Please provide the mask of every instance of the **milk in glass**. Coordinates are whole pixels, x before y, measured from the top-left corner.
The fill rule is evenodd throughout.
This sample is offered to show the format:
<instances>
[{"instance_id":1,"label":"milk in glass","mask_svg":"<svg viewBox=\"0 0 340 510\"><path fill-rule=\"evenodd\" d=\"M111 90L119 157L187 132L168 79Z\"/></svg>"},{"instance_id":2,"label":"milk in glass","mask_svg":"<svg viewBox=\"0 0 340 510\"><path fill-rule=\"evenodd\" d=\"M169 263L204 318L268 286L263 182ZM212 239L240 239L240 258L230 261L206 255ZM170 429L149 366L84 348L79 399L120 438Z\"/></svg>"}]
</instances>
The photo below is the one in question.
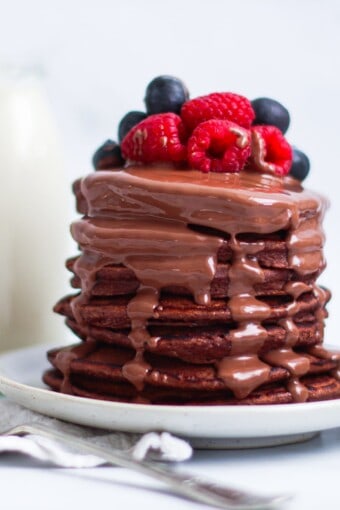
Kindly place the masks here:
<instances>
[{"instance_id":1,"label":"milk in glass","mask_svg":"<svg viewBox=\"0 0 340 510\"><path fill-rule=\"evenodd\" d=\"M0 68L0 244L0 350L16 348L42 342L60 343L66 335L61 321L51 310L54 304L65 292L65 277L64 260L67 254L68 230L69 185L66 180L57 132L46 95L38 75L27 70Z\"/></svg>"}]
</instances>

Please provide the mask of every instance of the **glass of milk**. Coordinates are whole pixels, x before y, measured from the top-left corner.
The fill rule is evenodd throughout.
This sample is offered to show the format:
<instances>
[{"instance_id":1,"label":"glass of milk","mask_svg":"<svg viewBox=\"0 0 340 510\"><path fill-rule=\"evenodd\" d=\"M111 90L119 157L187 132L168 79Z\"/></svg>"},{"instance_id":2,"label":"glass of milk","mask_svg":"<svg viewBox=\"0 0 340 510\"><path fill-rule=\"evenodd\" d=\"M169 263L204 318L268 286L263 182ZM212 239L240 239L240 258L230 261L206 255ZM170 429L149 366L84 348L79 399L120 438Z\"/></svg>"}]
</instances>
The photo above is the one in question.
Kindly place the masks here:
<instances>
[{"instance_id":1,"label":"glass of milk","mask_svg":"<svg viewBox=\"0 0 340 510\"><path fill-rule=\"evenodd\" d=\"M64 265L68 244L68 231L69 185L66 178L57 131L40 74L35 70L0 65L0 251L0 350L6 350L37 343L48 342L59 344L65 334L62 322L52 311L53 304L65 293L66 272Z\"/></svg>"}]
</instances>

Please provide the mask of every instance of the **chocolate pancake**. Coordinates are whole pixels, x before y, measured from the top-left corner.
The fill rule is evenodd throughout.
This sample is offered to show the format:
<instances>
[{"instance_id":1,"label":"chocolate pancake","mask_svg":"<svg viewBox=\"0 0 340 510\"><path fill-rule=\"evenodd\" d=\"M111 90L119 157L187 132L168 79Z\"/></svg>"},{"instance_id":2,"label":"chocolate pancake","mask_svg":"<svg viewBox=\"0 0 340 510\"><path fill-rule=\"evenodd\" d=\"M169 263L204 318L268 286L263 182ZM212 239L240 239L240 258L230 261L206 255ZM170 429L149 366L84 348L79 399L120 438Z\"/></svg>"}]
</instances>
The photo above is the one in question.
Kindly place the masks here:
<instances>
[{"instance_id":1,"label":"chocolate pancake","mask_svg":"<svg viewBox=\"0 0 340 510\"><path fill-rule=\"evenodd\" d=\"M225 302L213 302L210 307L195 304L192 300L182 297L175 300L172 296L160 300L160 311L156 311L158 317L149 320L149 334L156 340L146 345L146 349L169 356L173 356L194 363L199 363L229 355L233 349L233 331L237 326L233 321L230 313ZM68 317L68 326L83 339L92 339L120 345L133 346L129 336L130 324L127 313L128 298L124 302L122 298L110 300L101 300L92 299L90 303L81 307L82 323L75 321L72 311L72 297L63 300L56 306L56 310ZM318 342L318 331L320 327L320 315L316 318L320 311L317 306L318 302L312 294L305 294L300 297L293 324L296 332L295 346L313 345ZM280 320L284 320L288 304L282 304L283 297L271 297L272 315L263 325L267 332L267 337L262 346L261 352L284 346L286 339L286 331Z\"/></svg>"},{"instance_id":2,"label":"chocolate pancake","mask_svg":"<svg viewBox=\"0 0 340 510\"><path fill-rule=\"evenodd\" d=\"M44 375L44 381L57 391L70 390L75 394L110 400L133 401L143 398L145 402L159 403L198 404L216 403L233 404L259 404L290 403L294 401L293 394L296 387L289 389L289 371L281 367L271 367L267 382L251 390L248 385L243 385L241 394L236 397L219 377L216 366L208 364L196 366L164 357L150 354L145 357L150 367L143 388L139 391L123 377L123 367L126 362L133 359L135 353L130 349L114 348L92 343L91 348L83 344L71 348L51 350L48 357L56 369L47 371ZM293 358L308 363L308 369L301 379L299 391L304 391L309 401L340 397L340 383L333 374L338 362L327 359L321 359L309 354L296 351Z\"/></svg>"},{"instance_id":3,"label":"chocolate pancake","mask_svg":"<svg viewBox=\"0 0 340 510\"><path fill-rule=\"evenodd\" d=\"M233 324L234 322L229 302L221 299L212 300L208 305L202 305L195 303L192 299L181 296L162 296L159 300L159 304L155 308L152 316L149 320L149 324L172 324L177 327L184 325L195 326L200 325ZM97 298L93 297L86 303L80 304L78 310L82 324L119 329L131 327L131 320L128 313L128 306L131 301L130 297ZM258 301L264 304L258 314L266 313L265 321L271 323L287 317L293 305L294 309L294 315L290 315L298 322L301 317L305 320L314 320L320 311L320 304L317 298L311 293L306 293L293 303L289 296L262 296ZM55 307L55 311L70 318L75 317L71 306L81 295L64 297ZM326 314L322 308L322 319Z\"/></svg>"},{"instance_id":4,"label":"chocolate pancake","mask_svg":"<svg viewBox=\"0 0 340 510\"><path fill-rule=\"evenodd\" d=\"M74 347L52 351L48 356L54 368L44 374L44 381L57 391L96 398L135 402L196 404L265 404L299 402L340 397L339 368L340 355L322 348L324 323L329 292L317 285L317 278L324 269L322 220L326 202L318 195L305 190L293 179L247 171L236 174L205 174L192 170L180 170L170 167L131 167L98 172L74 183L78 211L84 216L72 225L71 232L80 249L80 254L67 261L67 267L73 273L71 285L80 292L61 299L54 309L66 318L67 325L83 342Z\"/></svg>"},{"instance_id":5,"label":"chocolate pancake","mask_svg":"<svg viewBox=\"0 0 340 510\"><path fill-rule=\"evenodd\" d=\"M138 290L140 283L132 271L128 268L111 264L100 269L96 275L96 282L92 290L92 296L113 296L134 294ZM255 290L258 295L280 295L285 294L285 286L288 282L297 281L301 281L307 285L314 283L318 275L307 275L300 278L291 270L284 268L263 269L264 281L254 286ZM230 264L217 264L216 272L210 286L210 293L212 298L222 298L228 296L228 288L229 282L228 273L230 269ZM185 287L165 286L163 292L167 294L178 295L189 295L190 293ZM81 282L78 276L74 275L71 281L72 288L81 288ZM78 258L78 256L67 261L66 267L73 272L73 268ZM268 252L264 252L263 256L269 264L269 257ZM277 255L271 263L280 265Z\"/></svg>"},{"instance_id":6,"label":"chocolate pancake","mask_svg":"<svg viewBox=\"0 0 340 510\"><path fill-rule=\"evenodd\" d=\"M165 356L177 358L192 363L205 363L215 361L231 354L232 348L232 337L231 330L224 326L189 327L151 326L148 328L150 335L156 340L151 344L146 344L146 350ZM129 330L118 331L113 329L82 325L71 319L67 319L66 323L73 332L83 340L95 340L107 344L128 347L132 347L132 343L129 337ZM295 343L296 347L308 347L316 344L318 325L313 322L302 322L295 326L298 337ZM283 326L267 324L266 328L268 332L268 336L261 349L261 353L285 346L286 332Z\"/></svg>"}]
</instances>

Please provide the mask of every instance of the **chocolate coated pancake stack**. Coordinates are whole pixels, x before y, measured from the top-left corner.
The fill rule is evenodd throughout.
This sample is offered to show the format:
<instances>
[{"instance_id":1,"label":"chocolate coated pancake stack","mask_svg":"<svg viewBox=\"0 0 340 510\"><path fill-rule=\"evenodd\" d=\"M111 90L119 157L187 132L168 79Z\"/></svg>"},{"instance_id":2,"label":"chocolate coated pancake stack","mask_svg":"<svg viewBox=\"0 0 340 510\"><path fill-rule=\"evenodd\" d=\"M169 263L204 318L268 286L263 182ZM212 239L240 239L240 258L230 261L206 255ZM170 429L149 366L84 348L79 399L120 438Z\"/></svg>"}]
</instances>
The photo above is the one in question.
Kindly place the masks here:
<instances>
[{"instance_id":1,"label":"chocolate coated pancake stack","mask_svg":"<svg viewBox=\"0 0 340 510\"><path fill-rule=\"evenodd\" d=\"M315 283L324 267L322 221L326 204L323 198L304 189L296 179L246 170L239 173L204 173L194 170L179 170L170 165L144 166L139 165L93 173L74 185L78 211L84 216L72 225L72 234L80 248L80 255L67 262L76 292L62 299L56 306L56 311L66 317L67 326L81 339L75 346L51 350L48 355L53 368L44 374L44 381L57 391L83 396L119 401L186 404L277 404L340 397L339 354L330 352L323 347L323 329L329 292Z\"/></svg>"}]
</instances>

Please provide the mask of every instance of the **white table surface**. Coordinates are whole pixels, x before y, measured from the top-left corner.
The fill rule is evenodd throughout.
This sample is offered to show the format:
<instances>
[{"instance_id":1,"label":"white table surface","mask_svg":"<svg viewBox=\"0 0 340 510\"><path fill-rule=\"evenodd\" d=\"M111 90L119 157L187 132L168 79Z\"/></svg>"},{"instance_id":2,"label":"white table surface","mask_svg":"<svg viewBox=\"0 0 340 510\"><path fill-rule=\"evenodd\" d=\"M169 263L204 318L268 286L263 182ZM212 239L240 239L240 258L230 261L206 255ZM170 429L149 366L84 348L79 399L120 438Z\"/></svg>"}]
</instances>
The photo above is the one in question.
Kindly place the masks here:
<instances>
[{"instance_id":1,"label":"white table surface","mask_svg":"<svg viewBox=\"0 0 340 510\"><path fill-rule=\"evenodd\" d=\"M232 485L264 492L288 492L294 494L292 501L282 507L287 510L309 510L313 509L338 510L340 506L338 493L340 466L340 427L323 433L304 443L278 447L238 451L196 451L192 460L178 467L183 470L194 472ZM177 508L186 509L209 507L192 503L168 494L163 486L143 476L124 469L107 467L84 470L52 468L18 455L2 454L0 460L1 508L5 510L50 510L71 509L92 510L96 508L122 509L139 508L169 510Z\"/></svg>"}]
</instances>

